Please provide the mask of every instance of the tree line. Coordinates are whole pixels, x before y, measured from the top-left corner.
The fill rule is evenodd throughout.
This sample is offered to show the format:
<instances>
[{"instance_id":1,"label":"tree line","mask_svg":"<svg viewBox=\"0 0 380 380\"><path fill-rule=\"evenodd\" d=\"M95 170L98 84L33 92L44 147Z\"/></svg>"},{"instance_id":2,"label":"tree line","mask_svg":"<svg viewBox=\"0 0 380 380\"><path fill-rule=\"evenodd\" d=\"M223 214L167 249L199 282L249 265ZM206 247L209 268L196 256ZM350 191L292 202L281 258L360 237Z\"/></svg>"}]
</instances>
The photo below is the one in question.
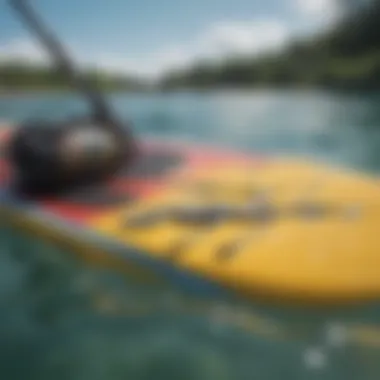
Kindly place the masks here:
<instances>
[{"instance_id":1,"label":"tree line","mask_svg":"<svg viewBox=\"0 0 380 380\"><path fill-rule=\"evenodd\" d=\"M70 90L70 86L69 82L64 74L53 67L42 65L32 64L28 62L22 62L13 60L0 63L0 90L5 92L9 91L41 90ZM93 85L104 90L134 90L142 88L144 84L140 79L133 78L122 75L114 74L99 70L86 70L80 73L85 78Z\"/></svg>"},{"instance_id":2,"label":"tree line","mask_svg":"<svg viewBox=\"0 0 380 380\"><path fill-rule=\"evenodd\" d=\"M311 40L304 40L294 41L283 51L250 58L244 58L232 57L219 64L200 62L189 69L180 71L167 73L163 78L160 84L161 89L171 89L181 87L191 87L200 88L221 87L288 86L315 86L332 87L342 89L359 89L380 88L380 0L365 1L353 0L341 0L344 4L346 10L345 15L333 28L316 36Z\"/></svg>"}]
</instances>

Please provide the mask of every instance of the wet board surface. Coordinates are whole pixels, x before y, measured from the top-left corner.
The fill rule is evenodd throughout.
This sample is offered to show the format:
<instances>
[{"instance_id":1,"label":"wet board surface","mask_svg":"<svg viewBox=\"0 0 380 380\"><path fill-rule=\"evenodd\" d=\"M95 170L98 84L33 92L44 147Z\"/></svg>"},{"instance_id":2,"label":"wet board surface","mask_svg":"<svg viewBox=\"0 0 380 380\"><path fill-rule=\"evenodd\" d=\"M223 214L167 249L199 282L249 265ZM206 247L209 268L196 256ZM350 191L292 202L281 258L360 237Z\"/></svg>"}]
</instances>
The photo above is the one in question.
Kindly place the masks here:
<instances>
[{"instance_id":1,"label":"wet board surface","mask_svg":"<svg viewBox=\"0 0 380 380\"><path fill-rule=\"evenodd\" d=\"M209 148L146 141L141 144L141 157L132 168L126 169L106 184L77 190L60 197L35 200L15 198L6 186L11 170L4 159L1 163L2 207L13 222L28 219L28 224L17 223L20 228L37 226L41 236L61 235L61 243L78 233L81 240L94 243L79 248L87 259L97 258L102 244L103 262L118 257L117 266L136 266L196 293L215 296L235 294L251 299L261 297L293 302L326 304L360 302L380 298L380 183L378 179L306 162L255 157ZM6 145L6 131L1 139Z\"/></svg>"}]
</instances>

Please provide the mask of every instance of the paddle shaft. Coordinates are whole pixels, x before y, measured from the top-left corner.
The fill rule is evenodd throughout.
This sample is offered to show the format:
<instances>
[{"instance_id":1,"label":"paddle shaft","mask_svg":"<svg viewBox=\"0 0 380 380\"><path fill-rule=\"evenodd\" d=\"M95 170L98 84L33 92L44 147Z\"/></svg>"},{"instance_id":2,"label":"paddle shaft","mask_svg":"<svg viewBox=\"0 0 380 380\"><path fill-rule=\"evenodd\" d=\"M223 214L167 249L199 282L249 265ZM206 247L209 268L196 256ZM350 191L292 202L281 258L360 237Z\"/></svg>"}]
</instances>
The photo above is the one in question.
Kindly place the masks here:
<instances>
[{"instance_id":1,"label":"paddle shaft","mask_svg":"<svg viewBox=\"0 0 380 380\"><path fill-rule=\"evenodd\" d=\"M116 132L121 133L125 136L127 132L119 127L119 124L110 110L104 99L98 91L90 85L90 82L79 75L74 68L74 66L63 46L60 42L42 21L38 14L34 10L28 0L9 0L10 4L14 10L20 14L31 31L35 33L46 50L54 61L59 71L66 76L73 86L84 94L90 103L94 117L98 121L105 127L113 129Z\"/></svg>"}]
</instances>

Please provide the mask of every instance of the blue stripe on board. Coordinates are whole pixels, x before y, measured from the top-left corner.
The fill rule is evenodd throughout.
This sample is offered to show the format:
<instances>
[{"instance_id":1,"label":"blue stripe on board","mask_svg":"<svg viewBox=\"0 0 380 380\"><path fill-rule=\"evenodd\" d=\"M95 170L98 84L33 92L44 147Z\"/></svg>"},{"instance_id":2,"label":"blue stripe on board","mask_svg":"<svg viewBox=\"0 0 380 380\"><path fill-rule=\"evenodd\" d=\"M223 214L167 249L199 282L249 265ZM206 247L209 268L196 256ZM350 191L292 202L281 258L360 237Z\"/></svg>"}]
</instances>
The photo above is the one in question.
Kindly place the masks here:
<instances>
[{"instance_id":1,"label":"blue stripe on board","mask_svg":"<svg viewBox=\"0 0 380 380\"><path fill-rule=\"evenodd\" d=\"M73 223L69 223L59 218L52 213L42 210L37 203L30 202L26 202L14 197L8 192L4 190L0 190L0 203L4 204L9 208L27 217L36 220L41 226L48 224L58 230L62 230L64 234L79 240L85 240L89 243L99 245L111 255L117 256L150 271L163 277L175 286L180 287L184 292L203 297L207 297L229 299L235 298L234 294L215 282L196 274L177 267L170 263L155 258L149 257L147 253L128 245L124 245L106 237Z\"/></svg>"}]
</instances>

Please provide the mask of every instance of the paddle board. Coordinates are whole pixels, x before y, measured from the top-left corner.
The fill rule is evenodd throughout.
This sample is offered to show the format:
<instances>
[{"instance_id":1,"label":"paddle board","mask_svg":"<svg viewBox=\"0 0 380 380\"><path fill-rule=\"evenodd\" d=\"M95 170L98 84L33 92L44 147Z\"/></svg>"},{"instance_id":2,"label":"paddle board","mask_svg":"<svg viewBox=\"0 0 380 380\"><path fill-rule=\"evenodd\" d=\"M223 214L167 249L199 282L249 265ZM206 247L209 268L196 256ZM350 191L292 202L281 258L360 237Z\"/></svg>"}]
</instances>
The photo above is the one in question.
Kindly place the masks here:
<instances>
[{"instance_id":1,"label":"paddle board","mask_svg":"<svg viewBox=\"0 0 380 380\"><path fill-rule=\"evenodd\" d=\"M91 263L135 274L145 280L165 281L182 290L204 297L235 297L251 300L262 299L313 304L344 304L375 300L380 297L380 184L379 179L309 162L254 156L207 147L144 140L141 144L142 155L131 168L123 170L118 176L105 184L80 189L59 197L48 197L41 199L26 199L15 195L9 186L12 170L3 156L1 163L1 211L4 220L15 228L68 249ZM6 149L6 141L12 129L3 127L1 137L2 150Z\"/></svg>"}]
</instances>

